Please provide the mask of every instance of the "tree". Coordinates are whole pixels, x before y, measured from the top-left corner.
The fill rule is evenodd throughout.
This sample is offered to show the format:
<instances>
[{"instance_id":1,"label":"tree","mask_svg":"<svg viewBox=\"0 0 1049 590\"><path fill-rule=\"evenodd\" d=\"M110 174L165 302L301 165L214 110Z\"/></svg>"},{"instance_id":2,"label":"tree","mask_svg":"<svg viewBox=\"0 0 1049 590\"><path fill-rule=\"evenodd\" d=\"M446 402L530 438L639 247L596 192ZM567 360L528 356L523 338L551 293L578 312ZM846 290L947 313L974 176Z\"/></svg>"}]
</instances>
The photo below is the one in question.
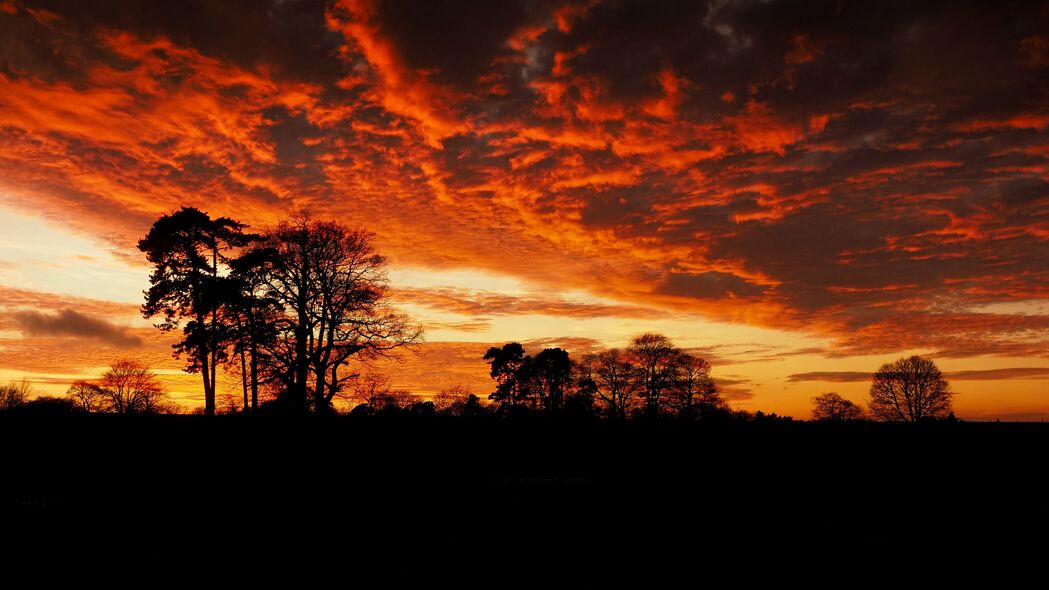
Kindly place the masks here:
<instances>
[{"instance_id":1,"label":"tree","mask_svg":"<svg viewBox=\"0 0 1049 590\"><path fill-rule=\"evenodd\" d=\"M28 381L24 379L20 382L13 381L6 385L0 386L0 411L13 410L26 404L32 391L32 388Z\"/></svg>"},{"instance_id":2,"label":"tree","mask_svg":"<svg viewBox=\"0 0 1049 590\"><path fill-rule=\"evenodd\" d=\"M842 398L838 393L830 392L812 398L813 406L813 419L823 421L851 421L863 419L863 411L861 407L849 400Z\"/></svg>"},{"instance_id":3,"label":"tree","mask_svg":"<svg viewBox=\"0 0 1049 590\"><path fill-rule=\"evenodd\" d=\"M563 409L565 399L572 380L572 366L568 352L560 348L548 348L538 353L528 367L532 395L538 400L544 410L557 411Z\"/></svg>"},{"instance_id":4,"label":"tree","mask_svg":"<svg viewBox=\"0 0 1049 590\"><path fill-rule=\"evenodd\" d=\"M523 346L516 342L505 343L502 347L491 347L482 358L490 364L490 376L497 381L497 389L488 398L492 400L500 402L502 407L507 408L515 406L529 395L526 372L526 368L531 362L531 357L525 354Z\"/></svg>"},{"instance_id":5,"label":"tree","mask_svg":"<svg viewBox=\"0 0 1049 590\"><path fill-rule=\"evenodd\" d=\"M459 384L440 390L437 394L433 395L432 400L436 411L440 413L450 413L453 407L462 403L471 395L467 387L461 384Z\"/></svg>"},{"instance_id":6,"label":"tree","mask_svg":"<svg viewBox=\"0 0 1049 590\"><path fill-rule=\"evenodd\" d=\"M89 413L109 411L110 398L107 394L98 384L87 381L79 380L73 382L67 392L67 397L80 409Z\"/></svg>"},{"instance_id":7,"label":"tree","mask_svg":"<svg viewBox=\"0 0 1049 590\"><path fill-rule=\"evenodd\" d=\"M206 213L194 208L182 207L179 211L160 217L137 245L153 266L142 310L144 317L163 316L163 321L156 326L164 331L175 330L184 319L183 339L175 345L175 356L188 355L187 371L202 373L206 414L211 415L215 412L215 381L217 364L223 360L228 336L228 326L220 320L222 265L228 261L227 251L245 244L250 239L243 231L245 225L225 217L213 219Z\"/></svg>"},{"instance_id":8,"label":"tree","mask_svg":"<svg viewBox=\"0 0 1049 590\"><path fill-rule=\"evenodd\" d=\"M640 394L644 401L645 413L650 416L658 415L662 409L664 393L671 384L676 362L681 353L665 335L654 333L645 333L633 339L628 349L628 353L633 364L639 368L642 381Z\"/></svg>"},{"instance_id":9,"label":"tree","mask_svg":"<svg viewBox=\"0 0 1049 590\"><path fill-rule=\"evenodd\" d=\"M389 378L380 372L369 371L358 375L349 382L349 386L345 389L345 393L341 393L340 397L345 398L349 401L351 406L365 405L374 409L380 409L386 404L391 390Z\"/></svg>"},{"instance_id":10,"label":"tree","mask_svg":"<svg viewBox=\"0 0 1049 590\"><path fill-rule=\"evenodd\" d=\"M629 361L628 356L618 349L610 349L597 354L584 357L584 366L589 366L589 376L582 379L591 381L598 400L604 405L607 415L615 420L624 418L633 398L641 388L643 381L643 375L640 369Z\"/></svg>"},{"instance_id":11,"label":"tree","mask_svg":"<svg viewBox=\"0 0 1049 590\"><path fill-rule=\"evenodd\" d=\"M373 234L363 230L353 230L339 223L314 220L304 213L269 229L252 250L266 261L260 272L266 294L273 299L280 314L271 323L276 335L264 354L267 376L283 385L282 394L294 409L324 412L331 410L331 400L356 373L342 371L353 359L370 360L401 347L411 347L421 340L423 330L410 324L406 316L394 312L390 304L386 260L375 251Z\"/></svg>"},{"instance_id":12,"label":"tree","mask_svg":"<svg viewBox=\"0 0 1049 590\"><path fill-rule=\"evenodd\" d=\"M710 374L711 365L703 359L687 353L680 353L672 364L669 387L667 394L667 404L678 412L678 415L684 418L697 418L712 412L727 410L728 406L718 393Z\"/></svg>"},{"instance_id":13,"label":"tree","mask_svg":"<svg viewBox=\"0 0 1049 590\"><path fill-rule=\"evenodd\" d=\"M249 406L248 394L250 388L250 408L255 411L258 407L259 389L263 384L261 368L264 363L265 351L275 343L277 335L274 327L281 314L279 303L269 292L266 285L267 269L271 252L266 249L253 249L230 261L230 273L226 281L226 323L232 327L233 352L239 359L243 391L243 404L246 411Z\"/></svg>"},{"instance_id":14,"label":"tree","mask_svg":"<svg viewBox=\"0 0 1049 590\"><path fill-rule=\"evenodd\" d=\"M107 404L111 411L120 414L148 414L166 412L165 392L156 375L140 362L129 359L122 359L113 363L100 379L99 384L103 395L107 397Z\"/></svg>"},{"instance_id":15,"label":"tree","mask_svg":"<svg viewBox=\"0 0 1049 590\"><path fill-rule=\"evenodd\" d=\"M931 359L915 355L882 365L874 375L870 390L869 406L872 414L877 418L889 421L903 421L916 422L932 418L946 418L952 411L952 394L949 384Z\"/></svg>"},{"instance_id":16,"label":"tree","mask_svg":"<svg viewBox=\"0 0 1049 590\"><path fill-rule=\"evenodd\" d=\"M29 401L20 408L21 411L38 415L62 415L76 413L83 410L78 406L70 398L44 395L35 398Z\"/></svg>"}]
</instances>

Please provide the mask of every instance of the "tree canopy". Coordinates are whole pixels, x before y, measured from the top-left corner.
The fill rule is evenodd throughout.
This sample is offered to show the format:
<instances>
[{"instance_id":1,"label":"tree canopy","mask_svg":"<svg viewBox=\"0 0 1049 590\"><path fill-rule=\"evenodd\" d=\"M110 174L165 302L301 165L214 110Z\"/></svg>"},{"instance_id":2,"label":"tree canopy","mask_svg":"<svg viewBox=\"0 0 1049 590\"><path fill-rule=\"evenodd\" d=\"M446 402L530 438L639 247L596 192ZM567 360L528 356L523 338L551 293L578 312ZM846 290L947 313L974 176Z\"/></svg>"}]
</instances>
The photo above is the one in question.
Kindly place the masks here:
<instances>
[{"instance_id":1,"label":"tree canopy","mask_svg":"<svg viewBox=\"0 0 1049 590\"><path fill-rule=\"evenodd\" d=\"M882 365L874 375L870 389L869 408L875 417L882 420L916 422L928 419L947 417L952 411L952 392L948 382L931 359L915 355Z\"/></svg>"}]
</instances>

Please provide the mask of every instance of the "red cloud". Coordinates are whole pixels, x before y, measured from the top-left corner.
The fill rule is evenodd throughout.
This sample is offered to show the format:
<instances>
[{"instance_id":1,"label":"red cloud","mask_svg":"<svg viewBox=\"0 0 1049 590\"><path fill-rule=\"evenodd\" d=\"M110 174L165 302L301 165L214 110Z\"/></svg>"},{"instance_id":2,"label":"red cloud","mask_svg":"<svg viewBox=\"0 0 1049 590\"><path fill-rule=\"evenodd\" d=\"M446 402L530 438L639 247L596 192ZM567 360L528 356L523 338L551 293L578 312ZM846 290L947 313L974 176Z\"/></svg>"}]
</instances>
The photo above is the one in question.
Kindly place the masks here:
<instances>
[{"instance_id":1,"label":"red cloud","mask_svg":"<svg viewBox=\"0 0 1049 590\"><path fill-rule=\"evenodd\" d=\"M0 183L8 200L129 248L156 216L185 203L261 225L298 208L372 227L394 263L436 268L478 268L514 275L551 288L583 290L623 303L582 309L560 302L480 302L481 307L541 310L546 313L626 315L654 307L706 314L712 318L815 333L835 341L840 354L928 345L949 354L1034 354L1046 342L1042 316L970 312L984 304L1049 299L1045 246L1048 239L1046 114L1038 103L1040 38L1022 20L967 41L1016 66L990 72L982 62L938 68L941 55L900 43L911 20L905 11L872 21L861 6L833 21L852 35L823 42L828 23L802 6L781 8L797 18L781 18L762 3L723 7L714 14L677 15L659 6L584 4L537 4L525 13L499 12L501 28L463 16L445 37L490 38L476 56L437 45L421 48L378 3L346 0L328 8L306 39L332 39L331 66L306 76L282 64L235 55L220 43L164 24L138 30L126 20L96 21L93 13L34 14L5 2L3 18L14 19L0 66ZM889 67L898 54L926 75L908 76ZM994 75L997 84L977 91L971 81ZM478 304L476 294L456 293L454 298ZM784 60L793 72L784 85ZM472 67L454 70L464 56Z\"/></svg>"}]
</instances>

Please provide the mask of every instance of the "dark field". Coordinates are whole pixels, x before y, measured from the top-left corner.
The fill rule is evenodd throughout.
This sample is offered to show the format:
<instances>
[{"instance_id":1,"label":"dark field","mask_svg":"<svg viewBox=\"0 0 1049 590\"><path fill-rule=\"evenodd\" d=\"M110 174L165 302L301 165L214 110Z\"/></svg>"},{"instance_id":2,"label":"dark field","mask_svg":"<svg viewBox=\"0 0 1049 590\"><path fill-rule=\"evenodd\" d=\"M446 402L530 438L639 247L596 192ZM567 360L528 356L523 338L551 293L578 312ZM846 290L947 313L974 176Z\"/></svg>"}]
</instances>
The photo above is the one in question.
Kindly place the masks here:
<instances>
[{"instance_id":1,"label":"dark field","mask_svg":"<svg viewBox=\"0 0 1049 590\"><path fill-rule=\"evenodd\" d=\"M709 559L711 555L856 556L941 550L974 556L986 549L1045 548L1049 503L1045 477L1049 424L933 424L918 428L884 424L750 423L718 426L493 419L392 418L268 419L186 416L127 418L104 415L1 418L0 439L4 449L2 508L8 532L60 547L89 547L101 536L116 533L137 543L180 546L187 559L200 552L198 542L246 552L302 552L302 556L443 555L458 559L566 561L576 560Z\"/></svg>"}]
</instances>

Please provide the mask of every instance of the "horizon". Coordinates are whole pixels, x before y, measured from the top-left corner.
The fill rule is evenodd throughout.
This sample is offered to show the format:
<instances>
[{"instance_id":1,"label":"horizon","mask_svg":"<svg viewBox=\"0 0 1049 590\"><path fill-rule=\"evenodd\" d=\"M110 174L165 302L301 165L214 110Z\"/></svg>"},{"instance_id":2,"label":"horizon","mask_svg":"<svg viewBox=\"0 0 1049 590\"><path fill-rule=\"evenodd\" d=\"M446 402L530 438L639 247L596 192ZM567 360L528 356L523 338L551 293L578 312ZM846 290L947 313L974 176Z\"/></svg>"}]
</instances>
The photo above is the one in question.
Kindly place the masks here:
<instances>
[{"instance_id":1,"label":"horizon","mask_svg":"<svg viewBox=\"0 0 1049 590\"><path fill-rule=\"evenodd\" d=\"M374 232L377 250L388 259L392 303L427 329L420 350L381 367L395 387L426 395L460 384L483 399L496 388L483 357L488 347L521 341L530 354L557 345L576 355L627 344L637 334L657 331L708 362L720 391L733 409L809 418L814 396L833 391L865 407L872 375L882 364L915 354L931 357L953 385L955 415L964 420L1044 421L1049 415L1049 34L1049 6L1030 1L1004 7L757 3L526 2L438 4L318 0L177 7L120 2L86 8L71 2L0 1L0 318L0 383L28 379L39 393L61 395L74 380L97 378L115 358L138 358L158 372L176 401L190 407L204 403L198 377L170 355L175 336L159 332L140 312L150 267L136 245L156 219L185 205L244 222L258 231L299 210ZM220 393L239 393L239 373L220 375Z\"/></svg>"}]
</instances>

